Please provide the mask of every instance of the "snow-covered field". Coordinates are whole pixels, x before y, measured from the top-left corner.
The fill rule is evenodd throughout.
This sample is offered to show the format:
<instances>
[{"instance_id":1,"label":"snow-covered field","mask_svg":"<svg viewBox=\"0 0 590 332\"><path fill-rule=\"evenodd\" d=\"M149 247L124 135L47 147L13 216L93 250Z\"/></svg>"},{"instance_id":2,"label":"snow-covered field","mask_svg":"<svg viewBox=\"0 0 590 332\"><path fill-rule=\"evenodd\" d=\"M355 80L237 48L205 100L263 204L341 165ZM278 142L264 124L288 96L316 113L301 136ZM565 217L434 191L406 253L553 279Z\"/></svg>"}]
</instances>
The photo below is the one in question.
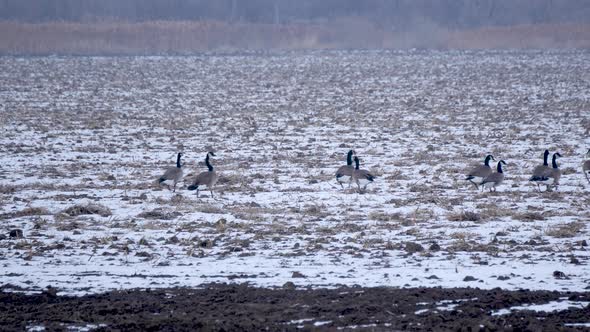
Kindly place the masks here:
<instances>
[{"instance_id":1,"label":"snow-covered field","mask_svg":"<svg viewBox=\"0 0 590 332\"><path fill-rule=\"evenodd\" d=\"M0 282L35 291L51 285L65 293L74 294L138 287L194 286L211 282L245 282L263 286L282 286L288 281L298 286L328 287L337 285L390 286L492 287L582 291L590 286L589 250L590 188L580 169L590 145L590 53L586 52L326 52L178 57L0 57ZM506 180L495 193L477 191L464 177L468 168L481 163L488 152L505 161ZM351 148L357 152L363 166L378 176L364 194L338 185L333 175ZM561 153L562 185L554 192L539 192L528 180L533 168L541 162L544 149ZM211 164L222 174L213 198L204 190L199 197L186 189L192 176L206 169L203 162L207 150L217 153ZM154 183L181 150L185 155L185 180L175 193ZM102 214L79 214L89 205ZM9 235L18 228L25 237Z\"/></svg>"}]
</instances>

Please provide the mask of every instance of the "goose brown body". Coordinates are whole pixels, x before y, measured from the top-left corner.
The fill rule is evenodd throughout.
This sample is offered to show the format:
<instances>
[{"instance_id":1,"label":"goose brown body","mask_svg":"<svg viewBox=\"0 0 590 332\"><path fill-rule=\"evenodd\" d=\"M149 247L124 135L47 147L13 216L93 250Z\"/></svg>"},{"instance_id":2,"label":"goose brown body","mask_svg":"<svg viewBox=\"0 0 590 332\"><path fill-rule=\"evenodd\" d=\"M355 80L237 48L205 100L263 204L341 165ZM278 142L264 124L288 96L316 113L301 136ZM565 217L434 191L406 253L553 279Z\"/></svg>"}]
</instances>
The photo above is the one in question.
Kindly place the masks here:
<instances>
[{"instance_id":1,"label":"goose brown body","mask_svg":"<svg viewBox=\"0 0 590 332\"><path fill-rule=\"evenodd\" d=\"M487 155L484 161L484 165L479 165L473 168L467 175L466 179L476 186L476 189L482 181L488 176L492 173L492 169L489 165L489 160L495 160L492 155Z\"/></svg>"},{"instance_id":2,"label":"goose brown body","mask_svg":"<svg viewBox=\"0 0 590 332\"><path fill-rule=\"evenodd\" d=\"M539 165L534 168L533 173L529 181L532 181L536 183L539 191L540 191L540 183L543 183L549 179L549 176L551 172L551 168L549 167L548 162L549 151L545 149L544 156L544 161L542 165Z\"/></svg>"},{"instance_id":3,"label":"goose brown body","mask_svg":"<svg viewBox=\"0 0 590 332\"><path fill-rule=\"evenodd\" d=\"M167 185L170 189L170 184L174 185L173 186L173 193L175 190L177 183L181 181L183 176L183 171L182 167L181 162L182 153L178 153L177 158L177 163L175 167L171 167L167 169L163 175L158 179L158 183Z\"/></svg>"},{"instance_id":4,"label":"goose brown body","mask_svg":"<svg viewBox=\"0 0 590 332\"><path fill-rule=\"evenodd\" d=\"M352 181L352 177L354 169L354 167L352 164L352 156L355 152L353 150L349 150L347 154L347 165L344 165L338 168L335 175L336 175L336 179L339 184L340 184L342 188L344 182L349 182L349 188Z\"/></svg>"},{"instance_id":5,"label":"goose brown body","mask_svg":"<svg viewBox=\"0 0 590 332\"><path fill-rule=\"evenodd\" d=\"M354 158L355 164L355 168L352 175L353 182L354 180L357 185L360 192L363 189L365 189L368 184L373 182L375 178L368 170L360 169L360 162L359 158L356 156ZM362 185L362 189L361 188Z\"/></svg>"},{"instance_id":6,"label":"goose brown body","mask_svg":"<svg viewBox=\"0 0 590 332\"><path fill-rule=\"evenodd\" d=\"M211 164L209 160L210 156L215 156L214 152L208 152L205 159L206 166L208 167L208 171L202 172L197 175L194 179L192 183L188 188L188 190L197 190L197 198L199 193L199 187L205 186L209 189L211 193L211 197L213 197L213 187L218 182L219 176Z\"/></svg>"},{"instance_id":7,"label":"goose brown body","mask_svg":"<svg viewBox=\"0 0 590 332\"><path fill-rule=\"evenodd\" d=\"M505 177L503 172L502 165L502 164L506 165L505 161L501 160L497 163L497 171L489 175L482 181L481 185L486 188L489 188L491 192L492 190L496 192L496 187L501 184L504 180Z\"/></svg>"},{"instance_id":8,"label":"goose brown body","mask_svg":"<svg viewBox=\"0 0 590 332\"><path fill-rule=\"evenodd\" d=\"M561 177L562 173L557 163L557 157L561 157L561 155L557 152L553 154L552 161L552 167L549 172L548 171L547 177L553 179L552 186L556 187L559 185L559 181Z\"/></svg>"}]
</instances>

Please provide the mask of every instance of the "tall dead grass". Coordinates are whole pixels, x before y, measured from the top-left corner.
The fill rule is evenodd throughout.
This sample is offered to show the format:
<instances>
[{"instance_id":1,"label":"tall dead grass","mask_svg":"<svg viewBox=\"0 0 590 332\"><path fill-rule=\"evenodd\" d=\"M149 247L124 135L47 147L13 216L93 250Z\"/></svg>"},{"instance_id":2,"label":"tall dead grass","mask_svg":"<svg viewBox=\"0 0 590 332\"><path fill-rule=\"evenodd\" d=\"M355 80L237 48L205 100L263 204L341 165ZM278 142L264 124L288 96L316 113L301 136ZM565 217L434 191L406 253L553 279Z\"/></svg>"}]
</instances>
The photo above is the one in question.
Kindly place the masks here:
<instances>
[{"instance_id":1,"label":"tall dead grass","mask_svg":"<svg viewBox=\"0 0 590 332\"><path fill-rule=\"evenodd\" d=\"M399 31L377 26L364 18L345 17L318 23L298 23L278 25L272 24L230 23L219 21L172 21L75 23L71 22L32 23L0 22L0 55L41 55L52 54L87 55L192 54L205 51L228 51L274 49L294 50L299 49L330 49L351 48L374 49L384 48L389 49L426 48L445 49L507 49L546 48L590 48L590 24L559 24L525 25L506 27L492 27L467 30L451 30L431 24L425 24L406 31Z\"/></svg>"}]
</instances>

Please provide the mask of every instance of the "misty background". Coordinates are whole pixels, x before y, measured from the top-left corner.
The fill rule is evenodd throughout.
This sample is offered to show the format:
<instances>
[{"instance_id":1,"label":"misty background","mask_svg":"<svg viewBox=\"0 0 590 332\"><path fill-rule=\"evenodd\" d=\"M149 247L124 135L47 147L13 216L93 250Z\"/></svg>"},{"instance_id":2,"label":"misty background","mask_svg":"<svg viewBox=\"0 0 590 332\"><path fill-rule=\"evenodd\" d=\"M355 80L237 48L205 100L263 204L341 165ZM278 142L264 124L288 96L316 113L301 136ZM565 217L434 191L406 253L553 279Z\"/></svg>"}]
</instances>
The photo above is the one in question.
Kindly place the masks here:
<instances>
[{"instance_id":1,"label":"misty background","mask_svg":"<svg viewBox=\"0 0 590 332\"><path fill-rule=\"evenodd\" d=\"M421 48L451 49L511 48L590 48L590 0L302 0L17 0L0 0L0 54L186 54L210 50L265 49L387 48L392 49Z\"/></svg>"}]
</instances>

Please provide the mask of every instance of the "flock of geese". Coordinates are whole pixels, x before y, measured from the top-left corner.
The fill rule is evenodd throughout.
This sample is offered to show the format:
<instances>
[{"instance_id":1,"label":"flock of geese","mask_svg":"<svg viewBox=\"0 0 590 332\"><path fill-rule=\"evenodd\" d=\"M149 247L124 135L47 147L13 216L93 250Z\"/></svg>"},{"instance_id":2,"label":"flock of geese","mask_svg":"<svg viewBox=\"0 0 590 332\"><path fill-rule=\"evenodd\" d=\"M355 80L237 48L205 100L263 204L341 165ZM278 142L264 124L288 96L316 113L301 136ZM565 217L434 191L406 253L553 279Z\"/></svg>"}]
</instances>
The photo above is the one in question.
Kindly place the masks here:
<instances>
[{"instance_id":1,"label":"flock of geese","mask_svg":"<svg viewBox=\"0 0 590 332\"><path fill-rule=\"evenodd\" d=\"M210 158L216 155L212 152L208 152L205 159L205 163L209 171L199 173L193 180L191 185L188 186L187 190L196 190L198 198L199 191L199 187L207 187L211 192L211 197L213 197L213 186L217 183L219 176L210 162ZM172 184L174 193L175 191L177 183L182 180L183 174L181 159L183 153L178 153L177 158L176 167L169 167L162 176L157 180L160 185L167 185L169 189Z\"/></svg>"},{"instance_id":2,"label":"flock of geese","mask_svg":"<svg viewBox=\"0 0 590 332\"><path fill-rule=\"evenodd\" d=\"M507 165L502 159L497 164L497 171L493 172L489 164L490 160L495 160L492 155L487 155L484 161L484 165L480 165L472 169L467 175L467 180L474 184L477 188L482 187L482 192L484 187L494 191L496 187L502 183L504 179L502 164ZM548 163L548 158L550 154L549 150L545 150L543 156L543 164L539 165L535 167L529 181L536 183L538 191L541 191L540 184L546 184L546 191L558 186L562 173L556 159L562 155L558 152L553 153L551 168ZM586 154L587 159L582 165L583 173L590 184L590 148Z\"/></svg>"},{"instance_id":3,"label":"flock of geese","mask_svg":"<svg viewBox=\"0 0 590 332\"><path fill-rule=\"evenodd\" d=\"M360 193L365 190L368 184L372 183L376 177L367 170L360 168L360 161L354 150L349 150L347 154L347 164L339 167L335 175L337 181L343 189L344 183L348 182L348 187L350 187L354 181ZM500 185L504 180L504 174L502 166L508 164L503 160L498 161L495 173L489 165L490 160L496 161L492 155L487 155L484 160L484 164L474 167L467 175L465 179L470 182L479 190L480 186L482 191L486 188L490 191L496 191L496 187ZM541 184L546 185L546 190L557 187L562 174L556 159L562 155L558 152L553 153L551 168L548 163L549 150L545 150L543 157L543 164L536 166L529 180L537 185L538 191L541 191ZM188 190L196 190L197 196L198 197L200 187L209 189L213 198L213 188L219 179L219 175L210 162L210 158L216 155L212 152L207 152L205 159L205 163L208 170L200 173L193 179L191 184L188 186ZM165 184L170 189L175 192L177 184L183 179L183 171L181 161L182 153L178 153L175 167L168 168L158 180L159 185ZM590 184L590 148L586 154L587 159L582 166L584 175Z\"/></svg>"},{"instance_id":4,"label":"flock of geese","mask_svg":"<svg viewBox=\"0 0 590 332\"><path fill-rule=\"evenodd\" d=\"M465 180L469 181L477 187L478 189L481 185L482 191L487 187L491 191L496 191L496 186L500 185L504 179L504 175L502 165L507 165L504 160L500 160L497 164L497 168L496 172L493 172L489 164L490 160L495 160L492 155L487 155L484 161L484 165L480 165L474 168L467 174L467 178ZM549 151L545 149L543 164L535 167L529 181L536 183L539 191L540 191L540 184L545 184L548 191L552 187L556 188L559 184L559 180L561 176L561 171L557 163L557 158L562 156L557 152L553 154L552 163L552 167L549 167L548 162ZM588 153L590 156L590 149ZM552 179L551 183L548 182Z\"/></svg>"}]
</instances>

